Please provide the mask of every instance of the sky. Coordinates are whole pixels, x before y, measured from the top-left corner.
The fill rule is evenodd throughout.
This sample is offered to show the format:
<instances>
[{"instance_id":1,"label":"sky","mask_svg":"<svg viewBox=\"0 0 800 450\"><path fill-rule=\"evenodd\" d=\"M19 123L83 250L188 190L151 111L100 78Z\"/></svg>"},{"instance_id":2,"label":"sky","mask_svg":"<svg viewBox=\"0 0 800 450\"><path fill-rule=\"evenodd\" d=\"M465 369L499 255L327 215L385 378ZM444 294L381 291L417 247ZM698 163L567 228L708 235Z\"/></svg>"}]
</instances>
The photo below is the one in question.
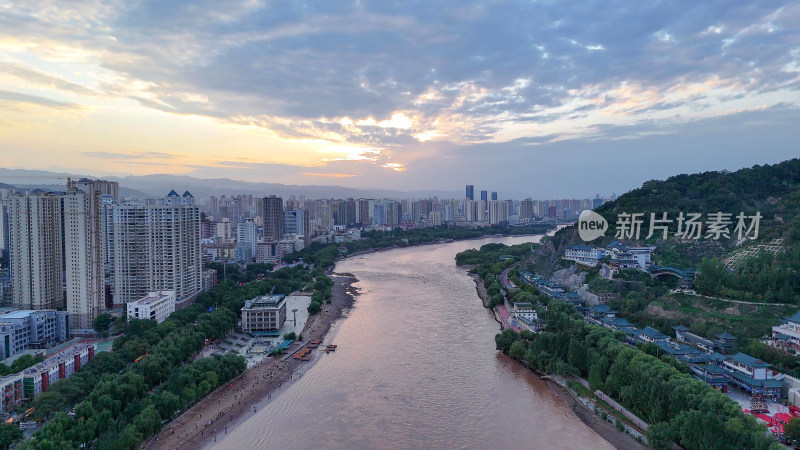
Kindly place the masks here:
<instances>
[{"instance_id":1,"label":"sky","mask_svg":"<svg viewBox=\"0 0 800 450\"><path fill-rule=\"evenodd\" d=\"M332 184L363 188L461 190L466 183L486 190L522 192L537 198L619 193L671 175L775 163L800 155L800 2L681 1L651 2L611 1L379 1L273 2L265 0L76 1L48 0L0 3L0 167L49 170L94 175L173 174L292 184Z\"/></svg>"}]
</instances>

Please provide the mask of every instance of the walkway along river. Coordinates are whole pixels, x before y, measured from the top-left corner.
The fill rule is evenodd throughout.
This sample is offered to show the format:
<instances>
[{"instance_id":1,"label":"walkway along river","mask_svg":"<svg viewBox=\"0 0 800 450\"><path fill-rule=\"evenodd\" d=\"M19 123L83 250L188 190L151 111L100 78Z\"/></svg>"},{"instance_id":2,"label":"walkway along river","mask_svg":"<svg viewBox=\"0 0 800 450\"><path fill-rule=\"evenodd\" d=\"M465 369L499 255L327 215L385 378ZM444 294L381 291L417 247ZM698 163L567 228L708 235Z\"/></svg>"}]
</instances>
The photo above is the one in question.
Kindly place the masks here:
<instances>
[{"instance_id":1,"label":"walkway along river","mask_svg":"<svg viewBox=\"0 0 800 450\"><path fill-rule=\"evenodd\" d=\"M352 309L332 328L325 342L339 345L335 353L319 353L303 375L259 405L257 412L221 437L214 447L223 449L284 448L608 448L612 447L574 415L534 374L495 350L494 337L500 327L478 298L473 280L453 260L457 252L492 242L512 244L534 241L539 237L524 236L462 241L446 244L403 248L357 256L337 263L336 272L356 275L360 292Z\"/></svg>"}]
</instances>

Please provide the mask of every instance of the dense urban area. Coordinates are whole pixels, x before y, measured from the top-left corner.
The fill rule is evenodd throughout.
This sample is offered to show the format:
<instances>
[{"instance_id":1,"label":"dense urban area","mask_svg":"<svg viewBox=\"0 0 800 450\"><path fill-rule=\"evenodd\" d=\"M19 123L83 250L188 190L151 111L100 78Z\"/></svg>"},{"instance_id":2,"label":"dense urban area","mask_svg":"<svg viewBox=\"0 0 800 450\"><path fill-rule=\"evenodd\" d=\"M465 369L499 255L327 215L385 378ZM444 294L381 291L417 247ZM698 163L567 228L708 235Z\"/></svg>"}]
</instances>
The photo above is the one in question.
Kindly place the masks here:
<instances>
[{"instance_id":1,"label":"dense urban area","mask_svg":"<svg viewBox=\"0 0 800 450\"><path fill-rule=\"evenodd\" d=\"M0 191L3 247L0 359L3 423L0 427L0 445L27 448L137 448L188 409L255 366L305 360L321 341L302 338L313 315L330 311L333 282L327 275L338 258L380 249L474 238L488 235L541 234L559 227L539 244L490 244L458 254L456 260L481 280L478 291L504 329L496 338L497 348L568 391L587 408L635 440L654 448L768 447L800 439L800 368L796 354L800 340L800 259L799 160L728 173L712 172L651 182L620 197L577 200L499 200L497 194L466 187L464 199L309 199L293 196L218 195L199 202L188 192L171 191L162 198L122 198L117 182L89 179L67 180L63 190L7 185ZM673 222L653 232L658 218L696 211L707 214L722 210L746 213L741 220L759 215L759 227L725 231L721 239L695 239ZM587 243L579 237L579 213L592 209L611 224L605 236ZM642 234L634 233L625 217L632 211L640 212Z\"/></svg>"}]
</instances>

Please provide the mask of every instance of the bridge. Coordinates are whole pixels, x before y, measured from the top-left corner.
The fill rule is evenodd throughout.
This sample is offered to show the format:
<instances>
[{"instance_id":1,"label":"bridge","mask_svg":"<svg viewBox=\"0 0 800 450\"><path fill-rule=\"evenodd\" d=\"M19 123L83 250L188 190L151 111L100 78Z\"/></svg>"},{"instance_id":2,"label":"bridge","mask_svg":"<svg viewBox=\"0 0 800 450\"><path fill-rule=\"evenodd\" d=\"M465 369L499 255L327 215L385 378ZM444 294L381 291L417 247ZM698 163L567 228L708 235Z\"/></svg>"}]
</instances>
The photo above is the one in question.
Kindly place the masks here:
<instances>
[{"instance_id":1,"label":"bridge","mask_svg":"<svg viewBox=\"0 0 800 450\"><path fill-rule=\"evenodd\" d=\"M683 270L672 267L664 267L652 265L648 269L648 271L652 277L673 276L679 278L681 287L691 287L695 276L695 270Z\"/></svg>"}]
</instances>

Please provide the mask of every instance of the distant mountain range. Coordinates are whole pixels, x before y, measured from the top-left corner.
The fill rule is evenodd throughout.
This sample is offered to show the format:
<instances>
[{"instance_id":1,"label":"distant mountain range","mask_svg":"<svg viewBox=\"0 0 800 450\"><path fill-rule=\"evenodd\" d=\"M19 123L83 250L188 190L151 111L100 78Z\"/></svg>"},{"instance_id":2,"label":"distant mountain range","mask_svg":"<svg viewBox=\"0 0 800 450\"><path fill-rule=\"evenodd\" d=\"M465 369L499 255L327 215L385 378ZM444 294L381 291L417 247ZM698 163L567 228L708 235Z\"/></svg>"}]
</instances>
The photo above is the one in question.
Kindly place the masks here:
<instances>
[{"instance_id":1,"label":"distant mountain range","mask_svg":"<svg viewBox=\"0 0 800 450\"><path fill-rule=\"evenodd\" d=\"M255 196L275 195L282 196L294 195L299 196L303 195L309 198L394 198L398 199L438 197L443 198L464 198L464 190L451 191L433 190L402 191L383 189L364 189L322 185L287 185L276 183L248 182L225 178L203 179L182 175L156 174L152 175L117 177L112 176L100 177L83 174L17 169L0 169L0 183L6 183L21 189L38 188L52 190L61 190L65 188L67 178L97 178L120 182L120 195L124 197L162 197L173 189L181 193L187 190L200 199L214 195L251 194ZM519 199L526 197L521 193L499 191L500 199Z\"/></svg>"}]
</instances>

